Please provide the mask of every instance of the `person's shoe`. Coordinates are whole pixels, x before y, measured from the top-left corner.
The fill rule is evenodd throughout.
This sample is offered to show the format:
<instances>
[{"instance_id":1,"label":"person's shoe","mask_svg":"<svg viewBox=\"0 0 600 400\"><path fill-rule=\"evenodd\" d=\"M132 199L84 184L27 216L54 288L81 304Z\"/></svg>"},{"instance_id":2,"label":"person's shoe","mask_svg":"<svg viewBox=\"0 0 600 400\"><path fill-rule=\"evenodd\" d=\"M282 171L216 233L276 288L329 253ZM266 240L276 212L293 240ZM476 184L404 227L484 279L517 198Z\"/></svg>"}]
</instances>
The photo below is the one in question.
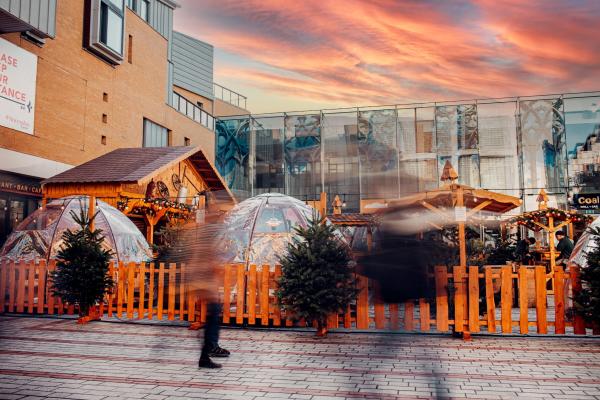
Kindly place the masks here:
<instances>
[{"instance_id":1,"label":"person's shoe","mask_svg":"<svg viewBox=\"0 0 600 400\"><path fill-rule=\"evenodd\" d=\"M222 365L214 362L209 358L201 358L199 361L199 368L217 369L222 368Z\"/></svg>"},{"instance_id":2,"label":"person's shoe","mask_svg":"<svg viewBox=\"0 0 600 400\"><path fill-rule=\"evenodd\" d=\"M210 351L209 354L210 357L222 357L220 358L228 357L230 356L230 352L227 350L217 345L217 346Z\"/></svg>"}]
</instances>

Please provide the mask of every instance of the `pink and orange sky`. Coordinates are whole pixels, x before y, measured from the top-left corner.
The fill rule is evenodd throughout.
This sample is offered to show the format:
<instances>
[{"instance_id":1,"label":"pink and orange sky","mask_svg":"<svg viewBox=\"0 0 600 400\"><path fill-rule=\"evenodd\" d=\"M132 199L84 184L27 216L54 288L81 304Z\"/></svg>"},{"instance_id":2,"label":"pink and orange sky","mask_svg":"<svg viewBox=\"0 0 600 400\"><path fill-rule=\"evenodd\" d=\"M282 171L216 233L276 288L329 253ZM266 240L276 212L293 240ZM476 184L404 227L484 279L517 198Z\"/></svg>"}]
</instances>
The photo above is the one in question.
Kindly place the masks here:
<instances>
[{"instance_id":1,"label":"pink and orange sky","mask_svg":"<svg viewBox=\"0 0 600 400\"><path fill-rule=\"evenodd\" d=\"M254 113L430 101L434 101L600 90L600 0L370 0L243 0L178 0L182 7L175 12L175 29L215 45L215 81L247 96L249 109Z\"/></svg>"}]
</instances>

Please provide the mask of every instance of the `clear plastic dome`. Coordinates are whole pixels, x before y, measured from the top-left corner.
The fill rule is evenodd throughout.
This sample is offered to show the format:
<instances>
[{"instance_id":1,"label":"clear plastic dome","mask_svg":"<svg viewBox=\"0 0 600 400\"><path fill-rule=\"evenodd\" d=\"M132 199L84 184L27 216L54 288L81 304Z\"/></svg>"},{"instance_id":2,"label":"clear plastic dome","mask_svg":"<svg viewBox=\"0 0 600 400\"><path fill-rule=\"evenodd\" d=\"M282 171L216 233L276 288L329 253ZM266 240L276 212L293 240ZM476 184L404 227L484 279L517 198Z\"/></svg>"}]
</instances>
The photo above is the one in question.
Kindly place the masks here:
<instances>
[{"instance_id":1,"label":"clear plastic dome","mask_svg":"<svg viewBox=\"0 0 600 400\"><path fill-rule=\"evenodd\" d=\"M6 242L0 251L0 258L29 261L39 259L49 260L55 258L63 243L62 236L67 229L76 230L78 226L71 215L71 210L78 214L81 208L87 209L90 199L86 196L71 196L51 201L43 208L38 209L18 225L8 238ZM125 215L115 208L101 200L97 200L95 227L102 230L104 237L103 247L113 251L113 260L125 262L140 262L151 261L152 253L145 238L137 227Z\"/></svg>"},{"instance_id":2,"label":"clear plastic dome","mask_svg":"<svg viewBox=\"0 0 600 400\"><path fill-rule=\"evenodd\" d=\"M287 251L287 246L295 235L294 228L298 226L306 227L316 211L299 200L292 197L276 193L268 193L259 195L241 202L229 211L225 219L225 262L230 263L242 263L247 265L256 264L257 266L278 264L280 256L284 255Z\"/></svg>"}]
</instances>

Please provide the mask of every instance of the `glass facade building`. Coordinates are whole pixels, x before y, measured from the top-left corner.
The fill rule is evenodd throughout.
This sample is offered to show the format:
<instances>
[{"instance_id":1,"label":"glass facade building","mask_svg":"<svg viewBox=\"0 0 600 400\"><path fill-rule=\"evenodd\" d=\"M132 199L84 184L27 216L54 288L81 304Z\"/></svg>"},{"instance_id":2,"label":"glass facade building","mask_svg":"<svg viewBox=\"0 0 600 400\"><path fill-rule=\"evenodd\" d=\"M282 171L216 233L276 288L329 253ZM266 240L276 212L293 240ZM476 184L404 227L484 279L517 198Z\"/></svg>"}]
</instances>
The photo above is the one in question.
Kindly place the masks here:
<instances>
[{"instance_id":1,"label":"glass facade building","mask_svg":"<svg viewBox=\"0 0 600 400\"><path fill-rule=\"evenodd\" d=\"M521 197L523 201L522 212L537 208L536 197L542 187L550 194L552 205L564 208L569 207L573 194L580 192L600 192L600 92L587 93L420 104L238 116L223 118L216 122L216 165L230 187L241 199L267 192L284 193L305 201L318 199L320 192L327 192L329 200L338 194L346 204L345 212L357 212L369 202L393 199L440 186L439 176L447 159L460 174L459 183Z\"/></svg>"}]
</instances>

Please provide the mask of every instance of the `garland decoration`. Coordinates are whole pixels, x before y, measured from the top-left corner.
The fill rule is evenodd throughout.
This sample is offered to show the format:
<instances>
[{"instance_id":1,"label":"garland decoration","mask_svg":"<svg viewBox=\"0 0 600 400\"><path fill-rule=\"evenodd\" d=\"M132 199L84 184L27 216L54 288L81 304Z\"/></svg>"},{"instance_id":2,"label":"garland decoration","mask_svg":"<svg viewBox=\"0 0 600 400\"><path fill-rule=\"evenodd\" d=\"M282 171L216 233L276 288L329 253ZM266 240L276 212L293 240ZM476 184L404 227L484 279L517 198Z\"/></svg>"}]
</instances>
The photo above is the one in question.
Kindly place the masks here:
<instances>
[{"instance_id":1,"label":"garland decoration","mask_svg":"<svg viewBox=\"0 0 600 400\"><path fill-rule=\"evenodd\" d=\"M117 201L117 207L120 211L128 214L143 215L154 217L160 211L164 209L169 209L165 214L168 218L178 218L187 219L191 217L197 208L197 206L190 205L166 199L149 199L151 198L131 200L132 204L130 205L130 198L124 198L126 199Z\"/></svg>"},{"instance_id":2,"label":"garland decoration","mask_svg":"<svg viewBox=\"0 0 600 400\"><path fill-rule=\"evenodd\" d=\"M524 226L528 229L537 232L543 229L536 223L548 226L548 221L551 216L555 222L562 222L567 221L576 224L588 224L593 221L593 217L588 215L582 214L575 211L565 210L554 208L549 208L527 212L508 220L508 224L513 227L520 226Z\"/></svg>"}]
</instances>

